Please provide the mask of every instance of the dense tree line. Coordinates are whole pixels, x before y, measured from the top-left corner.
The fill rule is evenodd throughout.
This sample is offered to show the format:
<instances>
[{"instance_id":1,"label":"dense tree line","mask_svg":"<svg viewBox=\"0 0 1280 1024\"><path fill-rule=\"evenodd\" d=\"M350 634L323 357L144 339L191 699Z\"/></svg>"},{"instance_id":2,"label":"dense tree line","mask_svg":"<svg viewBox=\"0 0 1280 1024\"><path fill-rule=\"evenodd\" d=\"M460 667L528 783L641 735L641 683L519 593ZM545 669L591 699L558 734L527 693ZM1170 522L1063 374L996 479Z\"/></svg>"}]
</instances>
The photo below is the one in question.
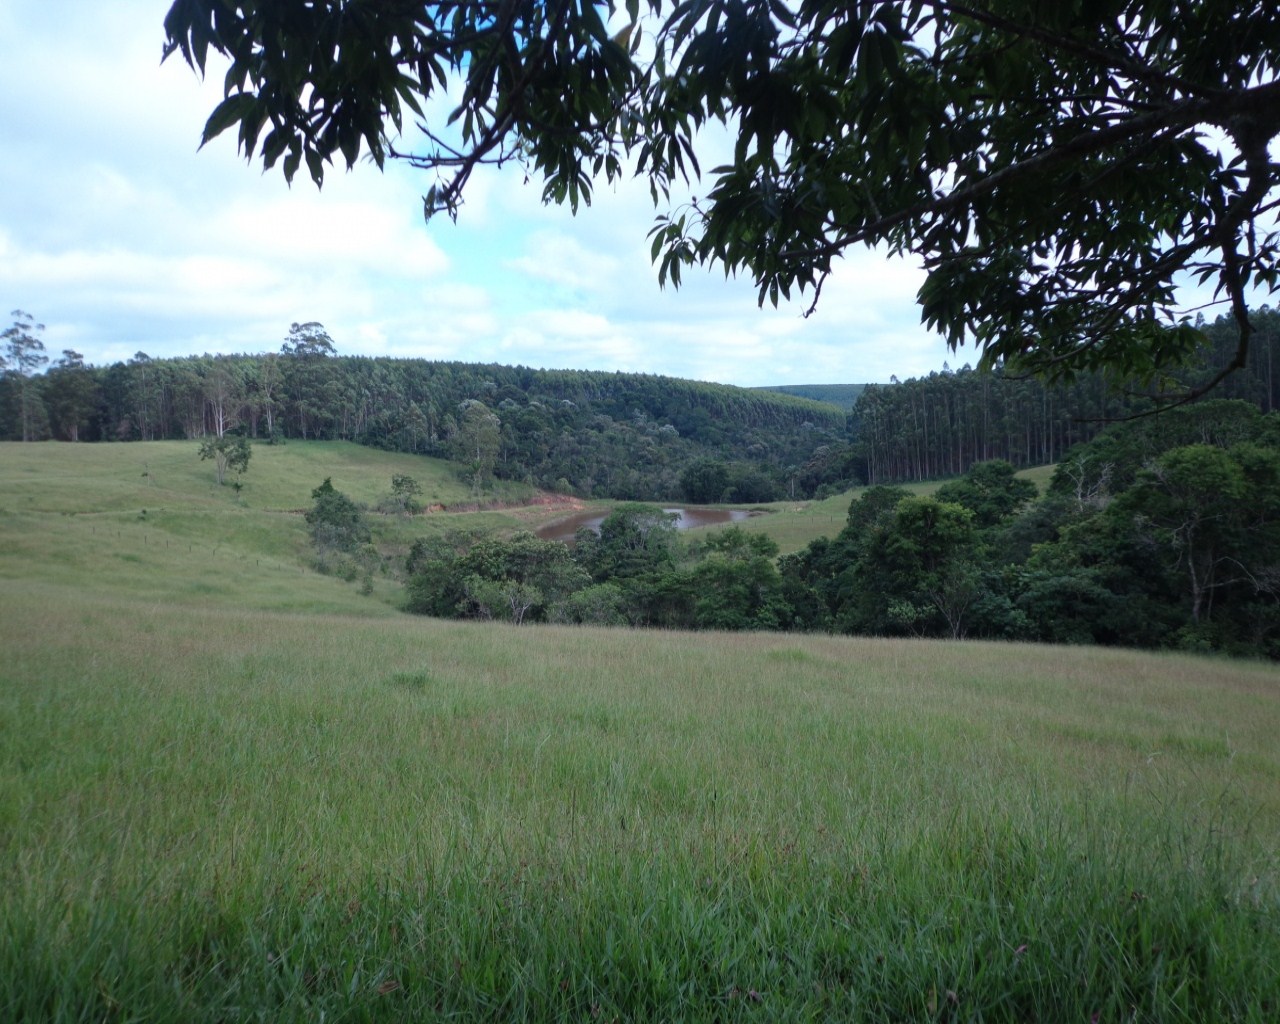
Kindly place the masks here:
<instances>
[{"instance_id":1,"label":"dense tree line","mask_svg":"<svg viewBox=\"0 0 1280 1024\"><path fill-rule=\"evenodd\" d=\"M1155 408L1149 396L1116 391L1097 372L1054 384L993 370L963 369L863 388L847 418L834 406L780 393L637 374L535 370L524 367L334 356L332 342L319 324L297 324L279 354L152 359L143 353L109 367L92 367L70 349L48 367L31 318L23 313L10 330L7 364L0 378L0 438L87 441L215 437L233 433L266 440L301 438L339 439L452 459L479 490L493 477L586 496L639 500L762 502L782 498L824 497L860 484L890 484L955 476L979 462L1002 459L1019 468L1058 461L1073 447L1097 436L1110 422ZM1266 413L1280 407L1280 312L1265 307L1252 313L1255 331L1246 366L1217 386L1219 397L1247 400ZM1199 388L1237 343L1237 324L1222 317L1198 324L1205 342L1173 387Z\"/></svg>"},{"instance_id":2,"label":"dense tree line","mask_svg":"<svg viewBox=\"0 0 1280 1024\"><path fill-rule=\"evenodd\" d=\"M1128 393L1110 386L1101 374L1079 374L1072 381L1049 384L1039 378L1007 375L1001 367L983 373L966 367L887 385L870 385L861 392L850 416L850 446L817 474L820 479L888 484L956 476L978 462L1002 458L1019 468L1058 462L1068 450L1094 437L1114 421L1153 410L1157 404L1146 392ZM1280 311L1264 307L1250 314L1255 330L1246 365L1217 386L1214 397L1246 399L1266 413L1280 407ZM1203 387L1238 345L1238 325L1224 315L1211 323L1200 319L1197 325L1205 339L1195 358L1167 379L1168 395Z\"/></svg>"},{"instance_id":3,"label":"dense tree line","mask_svg":"<svg viewBox=\"0 0 1280 1024\"><path fill-rule=\"evenodd\" d=\"M1280 417L1238 400L1220 399L1113 426L1063 454L1047 494L1033 501L1006 461L979 464L929 498L914 497L894 486L873 487L851 506L848 525L840 535L783 560L783 574L817 595L801 616L803 626L859 633L1003 638L1212 649L1280 656Z\"/></svg>"},{"instance_id":4,"label":"dense tree line","mask_svg":"<svg viewBox=\"0 0 1280 1024\"><path fill-rule=\"evenodd\" d=\"M860 383L844 384L777 385L758 388L762 390L794 395L836 405L846 410L851 410L855 404L865 385Z\"/></svg>"},{"instance_id":5,"label":"dense tree line","mask_svg":"<svg viewBox=\"0 0 1280 1024\"><path fill-rule=\"evenodd\" d=\"M769 537L732 527L692 544L683 543L675 527L675 515L642 503L626 503L613 510L597 532L580 530L573 547L522 533L506 540L456 531L442 537L415 542L406 562L409 610L435 616L566 623L696 629L786 629L794 622L782 589L782 579L774 562L779 548Z\"/></svg>"},{"instance_id":6,"label":"dense tree line","mask_svg":"<svg viewBox=\"0 0 1280 1024\"><path fill-rule=\"evenodd\" d=\"M848 475L874 485L955 476L977 463L1001 458L1020 468L1056 462L1067 449L1094 436L1110 421L1146 407L1109 387L1100 375L1083 376L1071 384L1050 385L1036 378L1013 378L999 369L983 372L965 368L887 385L870 385L862 392L851 414L850 435L855 439L849 454Z\"/></svg>"},{"instance_id":7,"label":"dense tree line","mask_svg":"<svg viewBox=\"0 0 1280 1024\"><path fill-rule=\"evenodd\" d=\"M0 438L115 441L221 437L233 433L264 440L335 439L453 459L478 489L493 477L584 495L658 500L683 496L681 478L694 463L712 461L726 469L725 487L703 500L767 501L782 496L796 470L822 445L841 441L847 425L842 412L831 406L780 394L639 374L535 370L524 367L334 356L331 341L318 324L296 325L281 353L153 359L144 354L107 367L91 367L71 352L42 375L7 371L0 383Z\"/></svg>"},{"instance_id":8,"label":"dense tree line","mask_svg":"<svg viewBox=\"0 0 1280 1024\"><path fill-rule=\"evenodd\" d=\"M1222 400L1173 410L1110 428L1066 452L1043 496L1005 460L983 461L927 498L887 484L870 487L852 502L843 531L780 560L770 538L734 527L686 545L676 533L671 515L641 503L619 506L595 533L580 530L574 549L525 534L508 541L457 534L416 544L408 563L409 609L432 615L700 629L770 629L949 638L971 637L1190 649L1280 657L1280 413L1265 414L1243 401Z\"/></svg>"}]
</instances>

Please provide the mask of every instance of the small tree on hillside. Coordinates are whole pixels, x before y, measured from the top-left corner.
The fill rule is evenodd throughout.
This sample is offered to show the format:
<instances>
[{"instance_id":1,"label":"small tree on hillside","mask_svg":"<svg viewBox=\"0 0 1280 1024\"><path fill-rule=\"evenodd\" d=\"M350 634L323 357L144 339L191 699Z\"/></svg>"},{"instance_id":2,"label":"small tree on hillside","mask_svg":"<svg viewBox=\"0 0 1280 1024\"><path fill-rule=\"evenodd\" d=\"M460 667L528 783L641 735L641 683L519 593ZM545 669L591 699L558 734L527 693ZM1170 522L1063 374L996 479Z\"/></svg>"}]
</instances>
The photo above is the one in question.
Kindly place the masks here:
<instances>
[{"instance_id":1,"label":"small tree on hillside","mask_svg":"<svg viewBox=\"0 0 1280 1024\"><path fill-rule=\"evenodd\" d=\"M323 483L312 492L313 506L305 515L314 542L320 549L333 548L350 552L370 538L370 531L361 510L352 499L334 488L330 478L326 477Z\"/></svg>"},{"instance_id":2,"label":"small tree on hillside","mask_svg":"<svg viewBox=\"0 0 1280 1024\"><path fill-rule=\"evenodd\" d=\"M422 487L413 477L403 474L393 474L390 499L389 505L397 512L403 514L413 514L421 510L421 502L418 500L422 493Z\"/></svg>"},{"instance_id":3,"label":"small tree on hillside","mask_svg":"<svg viewBox=\"0 0 1280 1024\"><path fill-rule=\"evenodd\" d=\"M1031 481L1017 477L1013 466L1005 460L991 460L974 464L962 478L945 484L938 489L936 496L939 501L957 504L969 509L974 513L974 525L983 528L994 526L1011 517L1021 508L1033 501L1037 495L1037 488Z\"/></svg>"},{"instance_id":4,"label":"small tree on hillside","mask_svg":"<svg viewBox=\"0 0 1280 1024\"><path fill-rule=\"evenodd\" d=\"M199 453L201 460L214 459L216 481L219 486L223 485L228 469L233 470L239 475L246 471L252 452L249 442L244 436L223 435L219 437L208 437L201 442Z\"/></svg>"}]
</instances>

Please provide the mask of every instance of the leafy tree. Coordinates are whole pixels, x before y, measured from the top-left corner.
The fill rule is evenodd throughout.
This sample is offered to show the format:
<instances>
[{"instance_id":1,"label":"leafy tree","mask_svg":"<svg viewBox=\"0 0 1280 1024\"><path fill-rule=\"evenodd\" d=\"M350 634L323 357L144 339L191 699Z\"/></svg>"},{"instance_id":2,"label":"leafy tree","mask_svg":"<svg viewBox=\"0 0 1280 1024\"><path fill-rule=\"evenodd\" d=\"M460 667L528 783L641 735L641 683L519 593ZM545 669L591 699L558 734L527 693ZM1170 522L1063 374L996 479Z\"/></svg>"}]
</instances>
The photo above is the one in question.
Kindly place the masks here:
<instances>
[{"instance_id":1,"label":"leafy tree","mask_svg":"<svg viewBox=\"0 0 1280 1024\"><path fill-rule=\"evenodd\" d=\"M1193 445L1169 450L1140 475L1138 483L1119 500L1114 514L1139 516L1138 529L1149 526L1160 548L1170 553L1182 573L1192 622L1197 625L1211 617L1216 593L1235 584L1247 583L1255 591L1280 592L1272 577L1280 560L1280 453L1248 444L1227 449L1209 445Z\"/></svg>"},{"instance_id":2,"label":"leafy tree","mask_svg":"<svg viewBox=\"0 0 1280 1024\"><path fill-rule=\"evenodd\" d=\"M429 546L415 544L410 558L413 571L409 584L409 610L434 615L502 619L518 623L550 617L572 622L574 613L553 611L592 582L586 572L577 565L564 543L540 539L525 531L507 539L480 537L459 552L455 538L440 539Z\"/></svg>"},{"instance_id":3,"label":"leafy tree","mask_svg":"<svg viewBox=\"0 0 1280 1024\"><path fill-rule=\"evenodd\" d=\"M161 363L142 351L137 351L127 364L131 370L129 394L133 434L141 440L151 440L163 435L159 422L164 404L164 374Z\"/></svg>"},{"instance_id":4,"label":"leafy tree","mask_svg":"<svg viewBox=\"0 0 1280 1024\"><path fill-rule=\"evenodd\" d=\"M282 354L302 358L322 358L334 356L336 350L332 339L321 322L291 323L289 334L281 348Z\"/></svg>"},{"instance_id":5,"label":"leafy tree","mask_svg":"<svg viewBox=\"0 0 1280 1024\"><path fill-rule=\"evenodd\" d=\"M628 604L626 592L615 582L594 583L568 594L548 611L549 621L565 624L616 626L628 625Z\"/></svg>"},{"instance_id":6,"label":"leafy tree","mask_svg":"<svg viewBox=\"0 0 1280 1024\"><path fill-rule=\"evenodd\" d=\"M819 538L802 551L778 560L784 591L798 627L812 629L838 628L846 632L875 633L884 631L883 608L878 589L867 585L865 563L870 549L891 525L898 504L912 494L904 488L875 485L850 502L846 525L836 538Z\"/></svg>"},{"instance_id":7,"label":"leafy tree","mask_svg":"<svg viewBox=\"0 0 1280 1024\"><path fill-rule=\"evenodd\" d=\"M766 533L749 532L736 525L732 525L722 530L711 533L701 541L701 546L707 553L716 553L731 561L747 561L757 558L763 558L770 561L777 557L780 549L776 541Z\"/></svg>"},{"instance_id":8,"label":"leafy tree","mask_svg":"<svg viewBox=\"0 0 1280 1024\"><path fill-rule=\"evenodd\" d=\"M971 610L984 592L974 546L973 513L967 508L928 497L911 496L899 502L886 528L873 536L859 567L862 587L879 602L883 621L891 630L926 634L938 631L933 621L940 618L947 634L958 639L966 634Z\"/></svg>"},{"instance_id":9,"label":"leafy tree","mask_svg":"<svg viewBox=\"0 0 1280 1024\"><path fill-rule=\"evenodd\" d=\"M39 399L38 385L32 378L37 371L48 362L44 345L38 336L44 329L44 324L35 322L31 314L19 309L12 312L13 322L0 336L6 343L0 362L0 370L14 374L18 381L22 436L23 442L35 440L35 407Z\"/></svg>"},{"instance_id":10,"label":"leafy tree","mask_svg":"<svg viewBox=\"0 0 1280 1024\"><path fill-rule=\"evenodd\" d=\"M421 503L419 499L422 493L422 487L414 478L406 474L393 474L391 484L391 492L389 502L390 508L401 514L412 514L421 510Z\"/></svg>"},{"instance_id":11,"label":"leafy tree","mask_svg":"<svg viewBox=\"0 0 1280 1024\"><path fill-rule=\"evenodd\" d=\"M1044 640L1069 642L1084 641L1131 646L1160 646L1187 618L1180 605L1180 579L1167 568L1165 555L1151 535L1134 529L1133 516L1121 514L1113 504L1104 510L1065 524L1058 539L1036 547L1022 569L1014 572L1014 601L1027 615L1035 635Z\"/></svg>"},{"instance_id":12,"label":"leafy tree","mask_svg":"<svg viewBox=\"0 0 1280 1024\"><path fill-rule=\"evenodd\" d=\"M332 548L344 551L352 551L370 539L370 532L360 507L350 498L332 486L331 478L326 477L322 484L312 491L313 506L304 514L314 542L322 550Z\"/></svg>"},{"instance_id":13,"label":"leafy tree","mask_svg":"<svg viewBox=\"0 0 1280 1024\"><path fill-rule=\"evenodd\" d=\"M601 524L598 534L589 530L580 530L576 539L576 558L597 582L624 580L667 570L675 564L678 542L677 515L657 507L639 503L625 503L614 508Z\"/></svg>"},{"instance_id":14,"label":"leafy tree","mask_svg":"<svg viewBox=\"0 0 1280 1024\"><path fill-rule=\"evenodd\" d=\"M723 500L733 503L744 504L762 504L777 500L781 492L776 482L768 475L755 467L740 464L729 467L728 482L722 494Z\"/></svg>"},{"instance_id":15,"label":"leafy tree","mask_svg":"<svg viewBox=\"0 0 1280 1024\"><path fill-rule=\"evenodd\" d=\"M333 341L322 324L316 322L292 323L289 334L281 348L281 355L289 357L280 369L288 382L300 434L303 439L316 432L318 422L331 415L338 398L333 387L334 381L329 359L335 352ZM269 431L273 427L269 418Z\"/></svg>"},{"instance_id":16,"label":"leafy tree","mask_svg":"<svg viewBox=\"0 0 1280 1024\"><path fill-rule=\"evenodd\" d=\"M234 410L243 404L244 383L239 372L237 363L226 357L219 357L208 367L204 380L204 395L209 411L213 431L221 439L234 422Z\"/></svg>"},{"instance_id":17,"label":"leafy tree","mask_svg":"<svg viewBox=\"0 0 1280 1024\"><path fill-rule=\"evenodd\" d=\"M167 46L203 72L210 47L229 58L224 98L205 123L204 140L236 127L242 151L292 178L303 165L317 185L335 155L351 167L365 148L377 164L399 157L438 176L425 199L425 211L457 214L466 183L478 164L520 160L550 200L576 206L591 197L594 174L612 181L634 171L648 177L656 202L670 196L671 184L701 172L697 152L719 146L722 127L734 144L696 200L660 215L652 240L661 278L675 281L690 262L748 269L764 302L807 288L816 299L837 257L863 243L919 259L928 275L919 296L924 318L955 346L973 340L986 360L1065 377L1096 366L1151 381L1193 352L1203 335L1174 305L1175 281L1189 273L1212 283L1233 312L1237 349L1204 386L1245 361L1254 327L1244 303L1249 290L1278 287L1277 166L1267 148L1280 130L1280 22L1266 4L1109 2L1030 3L934 0L816 0L798 6L763 0L649 0L587 4L478 0L442 6L419 3L362 5L354 18L348 0L252 0L234 5L175 0L165 20ZM421 122L423 145L413 154L395 148L406 109Z\"/></svg>"},{"instance_id":18,"label":"leafy tree","mask_svg":"<svg viewBox=\"0 0 1280 1024\"><path fill-rule=\"evenodd\" d=\"M1037 571L1029 569L1020 573L1017 585L1017 604L1032 625L1034 638L1045 642L1074 644L1116 642L1117 638L1111 632L1123 617L1123 600L1108 589L1100 572L1092 568L1072 567L1053 571Z\"/></svg>"},{"instance_id":19,"label":"leafy tree","mask_svg":"<svg viewBox=\"0 0 1280 1024\"><path fill-rule=\"evenodd\" d=\"M456 459L464 466L475 493L479 493L485 483L492 475L501 446L501 420L483 402L472 399L461 404L457 426L450 440L450 445Z\"/></svg>"},{"instance_id":20,"label":"leafy tree","mask_svg":"<svg viewBox=\"0 0 1280 1024\"><path fill-rule=\"evenodd\" d=\"M406 608L411 612L439 617L451 617L457 614L457 608L462 596L456 569L458 560L478 538L474 535L447 531L445 535L414 540L405 563L407 599Z\"/></svg>"},{"instance_id":21,"label":"leafy tree","mask_svg":"<svg viewBox=\"0 0 1280 1024\"><path fill-rule=\"evenodd\" d=\"M693 609L694 624L697 628L720 629L779 629L791 625L792 610L785 596L782 579L773 561L778 552L778 544L765 534L748 533L735 525L707 536L701 546L706 555L691 569L690 578L695 597Z\"/></svg>"},{"instance_id":22,"label":"leafy tree","mask_svg":"<svg viewBox=\"0 0 1280 1024\"><path fill-rule=\"evenodd\" d=\"M864 532L873 529L891 515L902 501L912 496L911 492L902 487L882 485L875 485L868 488L851 502L847 516L845 531L853 534L855 539Z\"/></svg>"},{"instance_id":23,"label":"leafy tree","mask_svg":"<svg viewBox=\"0 0 1280 1024\"><path fill-rule=\"evenodd\" d=\"M713 459L700 459L686 468L680 478L681 491L687 501L697 504L709 504L721 502L729 485L729 469L724 463Z\"/></svg>"},{"instance_id":24,"label":"leafy tree","mask_svg":"<svg viewBox=\"0 0 1280 1024\"><path fill-rule=\"evenodd\" d=\"M252 453L251 445L245 436L225 435L206 437L200 444L199 453L201 460L213 459L215 464L215 475L218 486L223 486L228 469L235 471L238 475L246 472Z\"/></svg>"},{"instance_id":25,"label":"leafy tree","mask_svg":"<svg viewBox=\"0 0 1280 1024\"><path fill-rule=\"evenodd\" d=\"M79 442L81 431L97 407L98 391L93 374L85 364L82 354L69 349L63 351L62 356L46 374L45 385L46 402L52 419L60 435L73 442Z\"/></svg>"},{"instance_id":26,"label":"leafy tree","mask_svg":"<svg viewBox=\"0 0 1280 1024\"><path fill-rule=\"evenodd\" d=\"M281 384L281 373L279 357L276 353L266 353L258 362L255 375L251 379L251 388L254 401L262 414L266 416L268 437L274 442L276 438L275 413L278 403L278 395Z\"/></svg>"},{"instance_id":27,"label":"leafy tree","mask_svg":"<svg viewBox=\"0 0 1280 1024\"><path fill-rule=\"evenodd\" d=\"M1014 467L1005 460L992 460L974 465L961 479L942 485L934 495L939 501L956 503L974 512L974 524L980 528L989 528L1003 522L1036 497L1037 489L1032 482L1016 477Z\"/></svg>"},{"instance_id":28,"label":"leafy tree","mask_svg":"<svg viewBox=\"0 0 1280 1024\"><path fill-rule=\"evenodd\" d=\"M411 400L402 418L402 428L406 438L406 443L407 450L414 453L418 452L423 441L428 438L430 431L428 419L416 401Z\"/></svg>"}]
</instances>

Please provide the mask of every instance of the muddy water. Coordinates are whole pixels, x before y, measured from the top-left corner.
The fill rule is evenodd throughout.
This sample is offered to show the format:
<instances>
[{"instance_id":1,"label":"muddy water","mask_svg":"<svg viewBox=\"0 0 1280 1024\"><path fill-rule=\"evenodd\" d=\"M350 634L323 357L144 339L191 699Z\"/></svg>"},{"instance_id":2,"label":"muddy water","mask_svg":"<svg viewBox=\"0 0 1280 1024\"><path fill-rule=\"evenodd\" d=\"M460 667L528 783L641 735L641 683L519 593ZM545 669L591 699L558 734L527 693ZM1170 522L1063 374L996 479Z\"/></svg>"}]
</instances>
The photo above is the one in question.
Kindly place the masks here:
<instances>
[{"instance_id":1,"label":"muddy water","mask_svg":"<svg viewBox=\"0 0 1280 1024\"><path fill-rule=\"evenodd\" d=\"M676 528L681 530L739 522L749 517L750 513L741 509L670 507L663 510L677 515ZM597 512L585 512L541 526L535 533L540 539L570 542L578 529L585 527L597 532L607 515Z\"/></svg>"}]
</instances>

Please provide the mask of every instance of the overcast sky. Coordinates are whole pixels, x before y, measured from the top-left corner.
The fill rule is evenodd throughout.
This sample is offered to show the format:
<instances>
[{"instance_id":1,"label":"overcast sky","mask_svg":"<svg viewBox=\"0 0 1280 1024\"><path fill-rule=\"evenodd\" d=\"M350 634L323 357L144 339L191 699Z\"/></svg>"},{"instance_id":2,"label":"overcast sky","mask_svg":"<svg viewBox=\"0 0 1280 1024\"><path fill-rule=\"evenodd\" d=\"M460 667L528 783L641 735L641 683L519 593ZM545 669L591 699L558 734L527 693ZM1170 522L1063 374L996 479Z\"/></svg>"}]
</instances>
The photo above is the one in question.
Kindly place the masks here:
<instances>
[{"instance_id":1,"label":"overcast sky","mask_svg":"<svg viewBox=\"0 0 1280 1024\"><path fill-rule=\"evenodd\" d=\"M971 350L956 356L921 326L914 296L922 276L913 266L863 251L850 255L827 284L818 313L806 320L800 304L760 310L751 281L691 270L680 291L659 288L645 238L655 213L642 183L597 193L594 205L574 218L566 208L541 206L537 184L525 185L519 168L476 176L457 224L421 221L421 196L430 181L405 167L331 172L319 193L302 172L291 190L277 171L265 174L236 155L233 133L196 152L204 120L220 97L221 68L210 59L210 80L202 84L178 57L160 66L165 0L0 0L0 316L20 307L48 326L42 338L53 359L70 347L98 365L134 356L277 351L293 321L321 321L341 353L491 362L550 368L638 371L742 385L886 381L976 360Z\"/></svg>"}]
</instances>

